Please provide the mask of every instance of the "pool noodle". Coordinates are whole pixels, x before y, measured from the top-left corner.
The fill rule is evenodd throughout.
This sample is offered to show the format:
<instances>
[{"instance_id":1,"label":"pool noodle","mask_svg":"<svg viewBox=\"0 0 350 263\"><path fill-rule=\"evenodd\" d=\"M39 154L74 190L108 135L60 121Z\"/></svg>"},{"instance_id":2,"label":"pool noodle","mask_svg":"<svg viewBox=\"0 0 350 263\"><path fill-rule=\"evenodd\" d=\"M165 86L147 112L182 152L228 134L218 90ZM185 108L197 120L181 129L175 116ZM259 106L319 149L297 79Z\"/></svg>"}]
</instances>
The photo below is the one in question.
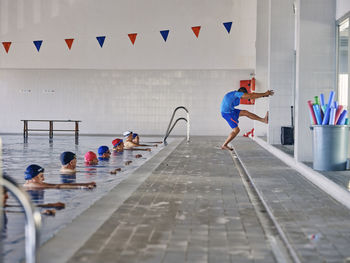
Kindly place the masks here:
<instances>
[{"instance_id":1,"label":"pool noodle","mask_svg":"<svg viewBox=\"0 0 350 263\"><path fill-rule=\"evenodd\" d=\"M337 109L338 107L338 102L336 101L334 101L334 108Z\"/></svg>"},{"instance_id":2,"label":"pool noodle","mask_svg":"<svg viewBox=\"0 0 350 263\"><path fill-rule=\"evenodd\" d=\"M315 101L315 104L319 104L317 105L321 104L319 102L318 96L316 96L314 97Z\"/></svg>"},{"instance_id":3,"label":"pool noodle","mask_svg":"<svg viewBox=\"0 0 350 263\"><path fill-rule=\"evenodd\" d=\"M308 104L312 118L313 122L312 120L312 125L318 124L317 123L317 122L314 110L313 111L313 106L311 100L310 101L309 99Z\"/></svg>"},{"instance_id":4,"label":"pool noodle","mask_svg":"<svg viewBox=\"0 0 350 263\"><path fill-rule=\"evenodd\" d=\"M335 124L337 124L338 120L343 109L343 106L341 105L339 105L336 112L335 119Z\"/></svg>"},{"instance_id":5,"label":"pool noodle","mask_svg":"<svg viewBox=\"0 0 350 263\"><path fill-rule=\"evenodd\" d=\"M317 125L320 125L322 122L321 114L320 111L319 106L320 105L317 104L313 105L313 109L316 117L317 123Z\"/></svg>"},{"instance_id":6,"label":"pool noodle","mask_svg":"<svg viewBox=\"0 0 350 263\"><path fill-rule=\"evenodd\" d=\"M321 93L320 95L320 99L321 107L323 107L325 105L324 100L324 94Z\"/></svg>"},{"instance_id":7,"label":"pool noodle","mask_svg":"<svg viewBox=\"0 0 350 263\"><path fill-rule=\"evenodd\" d=\"M345 120L345 125L348 125L349 123L349 119L347 117Z\"/></svg>"},{"instance_id":8,"label":"pool noodle","mask_svg":"<svg viewBox=\"0 0 350 263\"><path fill-rule=\"evenodd\" d=\"M329 102L328 100L328 104L329 108L333 103L334 99L334 91L331 91L330 93Z\"/></svg>"},{"instance_id":9,"label":"pool noodle","mask_svg":"<svg viewBox=\"0 0 350 263\"><path fill-rule=\"evenodd\" d=\"M326 104L321 107L324 115L324 113L325 113L327 108L327 104Z\"/></svg>"},{"instance_id":10,"label":"pool noodle","mask_svg":"<svg viewBox=\"0 0 350 263\"><path fill-rule=\"evenodd\" d=\"M327 107L327 110L323 119L322 125L328 125L329 121L330 113L330 109L331 108Z\"/></svg>"},{"instance_id":11,"label":"pool noodle","mask_svg":"<svg viewBox=\"0 0 350 263\"><path fill-rule=\"evenodd\" d=\"M334 91L331 91L330 93L329 100L328 102L326 111L324 112L325 114L326 117L327 115L327 113L331 106L332 106L334 99ZM328 124L329 119L328 119L327 118L327 123L322 123L324 124ZM329 118L329 115L328 117Z\"/></svg>"},{"instance_id":12,"label":"pool noodle","mask_svg":"<svg viewBox=\"0 0 350 263\"><path fill-rule=\"evenodd\" d=\"M347 114L347 110L344 110L341 114L338 120L337 125L344 125L345 123L346 116Z\"/></svg>"},{"instance_id":13,"label":"pool noodle","mask_svg":"<svg viewBox=\"0 0 350 263\"><path fill-rule=\"evenodd\" d=\"M335 125L335 119L336 109L335 107L331 107L330 110L330 114L329 125Z\"/></svg>"}]
</instances>

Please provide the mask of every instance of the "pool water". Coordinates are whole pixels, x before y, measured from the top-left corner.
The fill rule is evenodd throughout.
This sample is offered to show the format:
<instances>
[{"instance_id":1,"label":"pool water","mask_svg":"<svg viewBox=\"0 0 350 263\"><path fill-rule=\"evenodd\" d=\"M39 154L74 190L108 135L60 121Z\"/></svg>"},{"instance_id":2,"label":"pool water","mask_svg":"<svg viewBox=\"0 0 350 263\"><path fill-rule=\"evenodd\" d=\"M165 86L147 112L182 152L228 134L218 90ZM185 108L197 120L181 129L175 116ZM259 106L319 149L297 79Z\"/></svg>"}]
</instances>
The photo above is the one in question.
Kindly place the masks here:
<instances>
[{"instance_id":1,"label":"pool water","mask_svg":"<svg viewBox=\"0 0 350 263\"><path fill-rule=\"evenodd\" d=\"M33 202L38 204L45 203L63 202L67 206L62 210L57 210L55 216L43 216L43 224L41 230L40 242L41 244L49 239L58 231L107 193L136 169L161 150L164 147L162 143L156 147L151 147L152 152L142 151L125 151L122 153L112 153L110 160L106 161L100 161L97 166L86 166L84 163L84 154L88 151L93 151L97 154L98 147L102 145L107 145L111 150L112 146L111 141L117 137L105 136L79 136L79 144L75 144L75 138L71 136L56 136L50 142L47 136L30 136L25 144L22 136L7 135L2 137L3 150L2 155L3 171L8 175L14 179L22 186L24 182L24 171L29 164L37 164L45 168L45 182L49 183L86 182L94 181L98 186L94 189L90 190L86 189L56 189L34 190L27 191ZM4 257L3 262L18 262L24 258L24 225L25 219L22 209L18 207L8 207L6 210L7 223L6 228L3 234L3 253ZM73 151L77 156L77 172L75 176L61 175L59 171L61 166L59 158L60 154L65 151ZM144 143L158 141L162 140L159 138L151 137L141 138L140 143ZM7 202L10 206L18 204L12 195ZM115 174L110 174L110 171L120 167L122 171ZM133 162L125 167L124 163L130 160ZM142 158L135 158L135 154L141 154Z\"/></svg>"}]
</instances>

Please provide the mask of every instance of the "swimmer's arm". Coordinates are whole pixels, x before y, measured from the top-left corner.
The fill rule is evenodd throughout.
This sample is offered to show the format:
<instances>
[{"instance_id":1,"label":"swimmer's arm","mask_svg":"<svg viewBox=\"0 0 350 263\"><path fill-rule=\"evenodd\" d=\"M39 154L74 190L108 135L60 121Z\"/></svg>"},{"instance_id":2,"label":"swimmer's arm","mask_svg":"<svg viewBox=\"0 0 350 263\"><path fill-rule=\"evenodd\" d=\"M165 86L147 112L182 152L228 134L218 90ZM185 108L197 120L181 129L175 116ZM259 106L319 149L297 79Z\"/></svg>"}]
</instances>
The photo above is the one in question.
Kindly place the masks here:
<instances>
[{"instance_id":1,"label":"swimmer's arm","mask_svg":"<svg viewBox=\"0 0 350 263\"><path fill-rule=\"evenodd\" d=\"M65 204L60 202L58 202L54 203L40 204L39 204L35 206L42 208L56 208L60 209L65 208Z\"/></svg>"},{"instance_id":2,"label":"swimmer's arm","mask_svg":"<svg viewBox=\"0 0 350 263\"><path fill-rule=\"evenodd\" d=\"M57 184L57 187L55 188L64 189L72 189L87 188L92 189L90 188L96 187L96 183L94 182L90 182L88 183L71 183Z\"/></svg>"},{"instance_id":3,"label":"swimmer's arm","mask_svg":"<svg viewBox=\"0 0 350 263\"><path fill-rule=\"evenodd\" d=\"M149 148L124 148L124 150L128 150L141 151L151 151L151 149Z\"/></svg>"},{"instance_id":4,"label":"swimmer's arm","mask_svg":"<svg viewBox=\"0 0 350 263\"><path fill-rule=\"evenodd\" d=\"M257 99L263 97L267 97L272 96L274 95L274 91L273 90L269 90L263 93L244 93L241 98L244 99Z\"/></svg>"}]
</instances>

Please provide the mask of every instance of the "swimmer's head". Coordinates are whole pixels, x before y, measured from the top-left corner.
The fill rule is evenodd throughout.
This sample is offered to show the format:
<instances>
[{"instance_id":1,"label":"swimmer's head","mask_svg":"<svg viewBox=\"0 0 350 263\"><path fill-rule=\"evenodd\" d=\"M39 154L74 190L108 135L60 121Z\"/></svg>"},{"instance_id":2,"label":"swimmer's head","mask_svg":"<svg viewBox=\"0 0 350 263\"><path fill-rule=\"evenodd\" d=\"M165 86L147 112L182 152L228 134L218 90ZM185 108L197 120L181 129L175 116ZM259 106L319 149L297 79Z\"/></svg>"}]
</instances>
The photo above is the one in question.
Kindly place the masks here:
<instances>
[{"instance_id":1,"label":"swimmer's head","mask_svg":"<svg viewBox=\"0 0 350 263\"><path fill-rule=\"evenodd\" d=\"M89 151L85 154L84 158L85 156L85 162L90 165L94 165L98 164L98 160L96 154L94 152L90 151Z\"/></svg>"},{"instance_id":2,"label":"swimmer's head","mask_svg":"<svg viewBox=\"0 0 350 263\"><path fill-rule=\"evenodd\" d=\"M60 156L60 160L63 166L65 166L69 164L75 168L76 164L76 155L72 152L66 151L68 152L63 152Z\"/></svg>"},{"instance_id":3,"label":"swimmer's head","mask_svg":"<svg viewBox=\"0 0 350 263\"><path fill-rule=\"evenodd\" d=\"M124 145L123 140L121 139L116 139L112 141L113 147L114 145L113 150L118 152L123 151Z\"/></svg>"},{"instance_id":4,"label":"swimmer's head","mask_svg":"<svg viewBox=\"0 0 350 263\"><path fill-rule=\"evenodd\" d=\"M98 153L100 157L105 158L109 158L110 156L110 151L108 147L109 146L100 146L98 149Z\"/></svg>"},{"instance_id":5,"label":"swimmer's head","mask_svg":"<svg viewBox=\"0 0 350 263\"><path fill-rule=\"evenodd\" d=\"M248 93L247 89L244 87L240 87L238 90L238 92Z\"/></svg>"},{"instance_id":6,"label":"swimmer's head","mask_svg":"<svg viewBox=\"0 0 350 263\"><path fill-rule=\"evenodd\" d=\"M132 139L132 133L133 135L132 131L125 131L123 134L123 135L126 141L126 139Z\"/></svg>"},{"instance_id":7,"label":"swimmer's head","mask_svg":"<svg viewBox=\"0 0 350 263\"><path fill-rule=\"evenodd\" d=\"M45 169L40 166L35 164L32 164L27 167L24 173L25 175L25 180L31 180L35 178L39 175L40 175L40 179L44 180L43 174Z\"/></svg>"}]
</instances>

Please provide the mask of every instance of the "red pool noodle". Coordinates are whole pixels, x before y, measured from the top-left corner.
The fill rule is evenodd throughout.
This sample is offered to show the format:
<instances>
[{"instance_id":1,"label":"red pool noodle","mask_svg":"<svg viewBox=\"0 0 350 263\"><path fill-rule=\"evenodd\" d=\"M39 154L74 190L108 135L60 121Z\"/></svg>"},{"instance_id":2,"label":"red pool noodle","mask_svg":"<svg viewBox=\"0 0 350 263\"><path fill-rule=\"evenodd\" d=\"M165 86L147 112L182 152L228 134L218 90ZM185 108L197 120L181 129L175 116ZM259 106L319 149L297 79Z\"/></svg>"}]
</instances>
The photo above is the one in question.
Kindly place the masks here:
<instances>
[{"instance_id":1,"label":"red pool noodle","mask_svg":"<svg viewBox=\"0 0 350 263\"><path fill-rule=\"evenodd\" d=\"M343 106L341 105L339 105L337 111L336 110L335 120L335 124L337 124L339 118L343 109Z\"/></svg>"},{"instance_id":2,"label":"red pool noodle","mask_svg":"<svg viewBox=\"0 0 350 263\"><path fill-rule=\"evenodd\" d=\"M313 125L317 124L316 117L313 109L313 105L310 99L308 102L308 104L312 117L313 121L312 125Z\"/></svg>"}]
</instances>

